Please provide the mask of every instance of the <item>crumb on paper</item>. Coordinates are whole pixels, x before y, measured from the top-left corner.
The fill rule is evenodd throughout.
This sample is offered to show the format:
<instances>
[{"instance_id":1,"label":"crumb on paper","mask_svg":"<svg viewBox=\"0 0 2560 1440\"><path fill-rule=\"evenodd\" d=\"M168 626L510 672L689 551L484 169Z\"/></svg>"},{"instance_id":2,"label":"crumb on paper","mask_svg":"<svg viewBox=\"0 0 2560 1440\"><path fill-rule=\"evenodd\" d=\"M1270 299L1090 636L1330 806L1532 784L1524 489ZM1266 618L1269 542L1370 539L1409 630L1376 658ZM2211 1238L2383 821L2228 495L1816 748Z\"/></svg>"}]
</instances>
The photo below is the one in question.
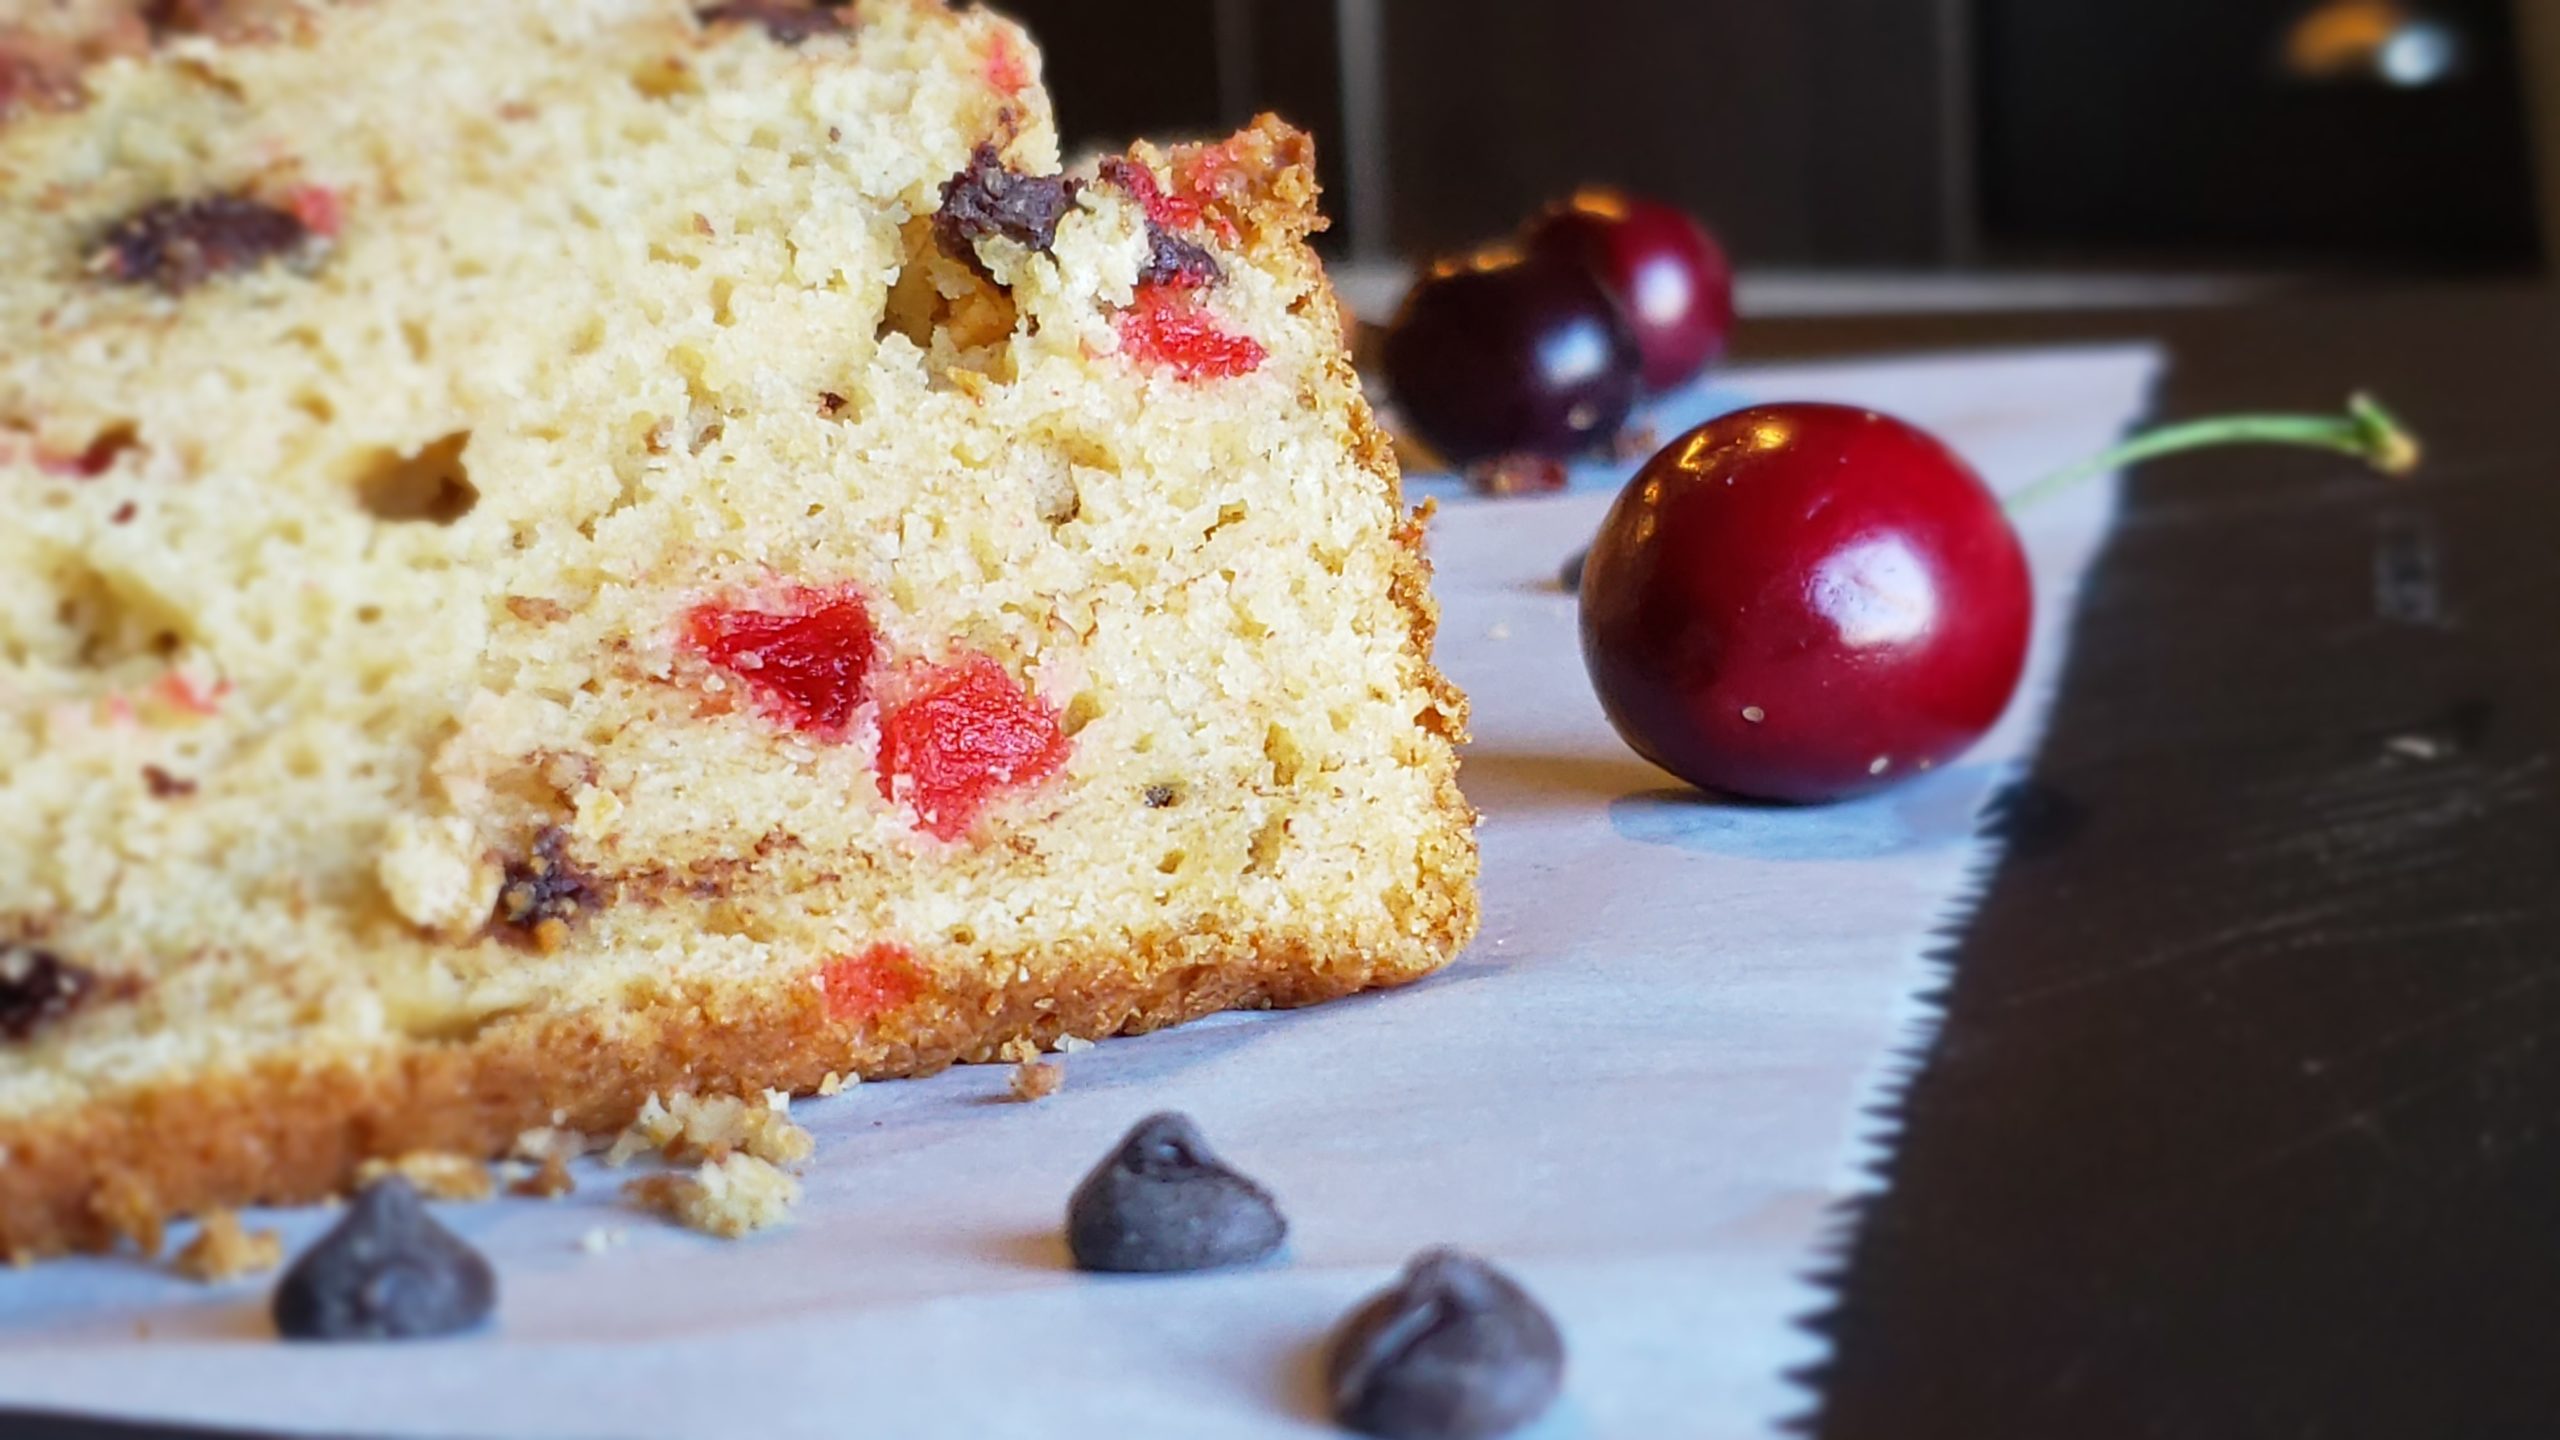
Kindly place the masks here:
<instances>
[{"instance_id":1,"label":"crumb on paper","mask_svg":"<svg viewBox=\"0 0 2560 1440\"><path fill-rule=\"evenodd\" d=\"M538 1163L556 1157L564 1161L575 1158L596 1147L596 1143L580 1132L555 1125L531 1128L518 1133L508 1152L515 1159Z\"/></svg>"},{"instance_id":2,"label":"crumb on paper","mask_svg":"<svg viewBox=\"0 0 2560 1440\"><path fill-rule=\"evenodd\" d=\"M731 1240L781 1223L802 1196L799 1182L782 1169L751 1154L734 1153L721 1160L707 1160L690 1173L645 1176L626 1183L623 1194L635 1204L693 1230Z\"/></svg>"},{"instance_id":3,"label":"crumb on paper","mask_svg":"<svg viewBox=\"0 0 2560 1440\"><path fill-rule=\"evenodd\" d=\"M822 1097L830 1097L839 1094L846 1088L861 1083L859 1075L846 1076L830 1071L824 1077L816 1088L816 1094Z\"/></svg>"},{"instance_id":4,"label":"crumb on paper","mask_svg":"<svg viewBox=\"0 0 2560 1440\"><path fill-rule=\"evenodd\" d=\"M589 1228L580 1239L579 1248L589 1255L600 1255L620 1246L628 1239L628 1232L622 1228L598 1226Z\"/></svg>"},{"instance_id":5,"label":"crumb on paper","mask_svg":"<svg viewBox=\"0 0 2560 1440\"><path fill-rule=\"evenodd\" d=\"M1506 623L1497 623L1489 626L1485 633L1487 640L1495 642L1506 642L1512 638L1512 628Z\"/></svg>"},{"instance_id":6,"label":"crumb on paper","mask_svg":"<svg viewBox=\"0 0 2560 1440\"><path fill-rule=\"evenodd\" d=\"M214 1209L202 1216L197 1235L174 1256L173 1266L179 1274L203 1283L218 1283L277 1268L283 1260L282 1236L272 1230L247 1231L234 1213L226 1209Z\"/></svg>"},{"instance_id":7,"label":"crumb on paper","mask_svg":"<svg viewBox=\"0 0 2560 1440\"><path fill-rule=\"evenodd\" d=\"M513 1179L507 1187L507 1192L513 1196L548 1200L561 1198L575 1192L575 1180L562 1157L555 1153L544 1157L532 1172Z\"/></svg>"},{"instance_id":8,"label":"crumb on paper","mask_svg":"<svg viewBox=\"0 0 2560 1440\"><path fill-rule=\"evenodd\" d=\"M1063 1055L1072 1055L1082 1053L1097 1048L1097 1042L1069 1034L1060 1036L1053 1045L1054 1052Z\"/></svg>"},{"instance_id":9,"label":"crumb on paper","mask_svg":"<svg viewBox=\"0 0 2560 1440\"><path fill-rule=\"evenodd\" d=\"M721 1095L698 1097L681 1091L666 1101L652 1093L639 1113L605 1153L606 1164L618 1167L651 1150L680 1165L702 1160L719 1161L740 1153L770 1165L799 1165L814 1154L814 1138L789 1118L789 1096L777 1089L754 1101Z\"/></svg>"},{"instance_id":10,"label":"crumb on paper","mask_svg":"<svg viewBox=\"0 0 2560 1440\"><path fill-rule=\"evenodd\" d=\"M1064 1067L1054 1063L1027 1060L1017 1064L1010 1076L1010 1094L1015 1101L1034 1102L1048 1098L1062 1088L1065 1077Z\"/></svg>"},{"instance_id":11,"label":"crumb on paper","mask_svg":"<svg viewBox=\"0 0 2560 1440\"><path fill-rule=\"evenodd\" d=\"M490 1197L494 1181L487 1165L474 1157L451 1152L415 1151L393 1159L371 1159L361 1163L355 1179L359 1190L393 1174L407 1179L424 1197L449 1201L476 1201Z\"/></svg>"}]
</instances>

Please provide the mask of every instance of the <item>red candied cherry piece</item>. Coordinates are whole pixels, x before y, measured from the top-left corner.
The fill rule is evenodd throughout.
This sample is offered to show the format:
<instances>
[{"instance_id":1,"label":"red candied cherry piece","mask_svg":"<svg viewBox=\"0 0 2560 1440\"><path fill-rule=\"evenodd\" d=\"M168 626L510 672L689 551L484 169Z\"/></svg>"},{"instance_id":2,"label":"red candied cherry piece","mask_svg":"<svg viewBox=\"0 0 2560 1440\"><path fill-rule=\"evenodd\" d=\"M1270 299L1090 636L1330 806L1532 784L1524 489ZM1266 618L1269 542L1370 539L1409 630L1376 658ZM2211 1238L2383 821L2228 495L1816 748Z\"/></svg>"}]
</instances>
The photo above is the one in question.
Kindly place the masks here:
<instances>
[{"instance_id":1,"label":"red candied cherry piece","mask_svg":"<svg viewBox=\"0 0 2560 1440\"><path fill-rule=\"evenodd\" d=\"M799 591L792 596L790 608L775 613L708 603L693 610L687 619L686 639L706 660L743 681L778 719L805 731L839 739L868 695L876 634L863 601L849 592Z\"/></svg>"},{"instance_id":2,"label":"red candied cherry piece","mask_svg":"<svg viewBox=\"0 0 2560 1440\"><path fill-rule=\"evenodd\" d=\"M1139 288L1133 306L1119 321L1123 346L1132 354L1167 365L1186 381L1237 377L1255 371L1270 357L1266 347L1251 337L1227 332L1201 303L1178 287L1152 283Z\"/></svg>"},{"instance_id":3,"label":"red candied cherry piece","mask_svg":"<svg viewBox=\"0 0 2560 1440\"><path fill-rule=\"evenodd\" d=\"M119 431L97 439L79 453L67 456L39 450L35 456L39 471L51 476L84 480L97 478L113 466L117 458L134 445L130 433Z\"/></svg>"},{"instance_id":4,"label":"red candied cherry piece","mask_svg":"<svg viewBox=\"0 0 2560 1440\"><path fill-rule=\"evenodd\" d=\"M913 957L902 947L892 943L877 943L855 955L828 960L819 973L828 1015L836 1020L871 1020L912 1003L924 990L925 980Z\"/></svg>"},{"instance_id":5,"label":"red candied cherry piece","mask_svg":"<svg viewBox=\"0 0 2560 1440\"><path fill-rule=\"evenodd\" d=\"M231 681L217 680L210 690L202 689L189 676L177 671L170 671L161 677L155 688L158 697L166 703L193 715L208 717L219 714L222 703L232 691Z\"/></svg>"},{"instance_id":6,"label":"red candied cherry piece","mask_svg":"<svg viewBox=\"0 0 2560 1440\"><path fill-rule=\"evenodd\" d=\"M1103 177L1123 190L1139 205L1151 223L1161 229L1177 231L1198 226L1203 218L1203 209L1198 199L1169 195L1164 191L1151 168L1133 159L1115 157L1102 162Z\"/></svg>"},{"instance_id":7,"label":"red candied cherry piece","mask_svg":"<svg viewBox=\"0 0 2560 1440\"><path fill-rule=\"evenodd\" d=\"M343 199L339 192L329 187L315 184L304 184L293 187L287 194L285 208L312 233L324 238L336 238L343 227L344 219Z\"/></svg>"},{"instance_id":8,"label":"red candied cherry piece","mask_svg":"<svg viewBox=\"0 0 2560 1440\"><path fill-rule=\"evenodd\" d=\"M1005 94L1018 94L1030 85L1031 79L1027 63L1009 34L998 31L992 39L984 61L984 76L992 87Z\"/></svg>"},{"instance_id":9,"label":"red candied cherry piece","mask_svg":"<svg viewBox=\"0 0 2560 1440\"><path fill-rule=\"evenodd\" d=\"M979 655L956 667L927 671L918 690L882 717L878 777L883 798L908 800L924 830L941 840L957 840L990 802L1009 789L1032 785L1059 770L1071 748L1054 712L1022 688L995 660Z\"/></svg>"}]
</instances>

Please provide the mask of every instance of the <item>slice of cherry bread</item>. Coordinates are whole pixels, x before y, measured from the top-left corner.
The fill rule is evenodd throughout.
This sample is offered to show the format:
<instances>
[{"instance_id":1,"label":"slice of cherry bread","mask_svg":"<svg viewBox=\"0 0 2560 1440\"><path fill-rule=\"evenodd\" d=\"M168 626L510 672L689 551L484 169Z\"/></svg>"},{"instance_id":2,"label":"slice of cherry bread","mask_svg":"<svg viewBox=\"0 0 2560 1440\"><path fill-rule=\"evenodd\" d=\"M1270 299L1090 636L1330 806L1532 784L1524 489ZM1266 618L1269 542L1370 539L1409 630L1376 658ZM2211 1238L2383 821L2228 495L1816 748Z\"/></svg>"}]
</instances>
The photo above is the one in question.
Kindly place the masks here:
<instances>
[{"instance_id":1,"label":"slice of cherry bread","mask_svg":"<svg viewBox=\"0 0 2560 1440\"><path fill-rule=\"evenodd\" d=\"M772 0L423 0L18 4L0 32L0 1003L0 1252L154 1243L162 1219L204 1207L329 1195L373 1155L501 1149L528 1126L617 1127L653 1092L808 1089L832 1072L878 1076L1416 979L1449 959L1474 928L1472 817L1453 783L1464 703L1432 669L1426 571L1307 234L1319 225L1306 139L1270 120L1222 144L1135 153L1065 177L1033 49L1010 22L921 0L810 10Z\"/></svg>"}]
</instances>

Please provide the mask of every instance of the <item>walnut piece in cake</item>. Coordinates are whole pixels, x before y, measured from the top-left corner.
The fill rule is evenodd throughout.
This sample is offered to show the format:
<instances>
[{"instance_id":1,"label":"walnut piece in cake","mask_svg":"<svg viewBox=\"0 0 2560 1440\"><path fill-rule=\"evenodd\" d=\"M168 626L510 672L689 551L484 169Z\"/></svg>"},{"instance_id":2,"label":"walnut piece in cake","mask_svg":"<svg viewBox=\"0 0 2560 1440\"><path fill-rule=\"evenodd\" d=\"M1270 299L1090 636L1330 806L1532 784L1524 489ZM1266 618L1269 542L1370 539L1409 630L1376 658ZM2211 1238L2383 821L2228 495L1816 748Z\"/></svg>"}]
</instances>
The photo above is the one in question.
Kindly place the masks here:
<instances>
[{"instance_id":1,"label":"walnut piece in cake","mask_svg":"<svg viewBox=\"0 0 2560 1440\"><path fill-rule=\"evenodd\" d=\"M376 866L376 881L401 916L427 932L455 940L467 938L487 921L496 907L505 878L501 868L485 857L472 823L463 818L401 815L389 827Z\"/></svg>"},{"instance_id":2,"label":"walnut piece in cake","mask_svg":"<svg viewBox=\"0 0 2560 1440\"><path fill-rule=\"evenodd\" d=\"M750 1154L734 1153L721 1160L705 1161L690 1174L652 1175L633 1180L624 1187L624 1194L638 1206L702 1233L733 1239L782 1223L801 1196L800 1182L774 1164Z\"/></svg>"},{"instance_id":3,"label":"walnut piece in cake","mask_svg":"<svg viewBox=\"0 0 2560 1440\"><path fill-rule=\"evenodd\" d=\"M272 1230L247 1231L232 1210L216 1208L202 1216L197 1235L175 1255L173 1265L179 1274L206 1284L218 1283L275 1269L283 1260L282 1236Z\"/></svg>"}]
</instances>

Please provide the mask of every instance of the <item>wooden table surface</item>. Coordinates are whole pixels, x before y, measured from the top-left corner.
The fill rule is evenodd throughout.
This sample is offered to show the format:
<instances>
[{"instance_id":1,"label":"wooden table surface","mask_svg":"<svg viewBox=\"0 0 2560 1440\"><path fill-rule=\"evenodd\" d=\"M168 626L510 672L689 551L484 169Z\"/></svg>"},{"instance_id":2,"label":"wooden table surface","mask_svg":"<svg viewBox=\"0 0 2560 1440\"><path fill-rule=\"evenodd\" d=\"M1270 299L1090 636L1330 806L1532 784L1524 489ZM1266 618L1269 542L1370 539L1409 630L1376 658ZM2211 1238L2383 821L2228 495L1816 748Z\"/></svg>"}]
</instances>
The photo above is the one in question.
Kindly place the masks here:
<instances>
[{"instance_id":1,"label":"wooden table surface","mask_svg":"<svg viewBox=\"0 0 2560 1440\"><path fill-rule=\"evenodd\" d=\"M1752 331L1754 357L1825 355L1951 343L2158 335L2173 348L2161 416L2334 406L2356 387L2384 397L2430 442L2430 464L2398 485L2322 456L2250 450L2169 461L2130 477L2124 513L2084 595L2049 740L1994 822L2011 843L1982 908L1951 949L1945 1025L1908 1089L1884 1192L1857 1219L1823 1327L1838 1340L1810 1429L1833 1440L2023 1437L2501 1437L2560 1434L2560 576L2560 300L2522 289L2329 297L2188 314L1792 323Z\"/></svg>"},{"instance_id":2,"label":"wooden table surface","mask_svg":"<svg viewBox=\"0 0 2560 1440\"><path fill-rule=\"evenodd\" d=\"M1981 910L1951 948L1946 1023L1910 1087L1883 1194L1857 1217L1822 1327L1839 1341L1805 1424L1829 1440L2542 1436L2560 1423L2560 694L2560 300L2521 290L2315 298L2225 311L1779 322L1746 330L1744 360L2079 339L2165 338L2174 350L2162 415L2334 406L2358 386L2377 391L2426 436L2433 458L2418 481L2395 485L2323 456L2256 451L2183 458L2132 476L2123 517L2086 592L2050 735L2032 775L2006 794L1995 822L2010 843ZM176 1433L12 1418L12 1434L80 1440Z\"/></svg>"}]
</instances>

